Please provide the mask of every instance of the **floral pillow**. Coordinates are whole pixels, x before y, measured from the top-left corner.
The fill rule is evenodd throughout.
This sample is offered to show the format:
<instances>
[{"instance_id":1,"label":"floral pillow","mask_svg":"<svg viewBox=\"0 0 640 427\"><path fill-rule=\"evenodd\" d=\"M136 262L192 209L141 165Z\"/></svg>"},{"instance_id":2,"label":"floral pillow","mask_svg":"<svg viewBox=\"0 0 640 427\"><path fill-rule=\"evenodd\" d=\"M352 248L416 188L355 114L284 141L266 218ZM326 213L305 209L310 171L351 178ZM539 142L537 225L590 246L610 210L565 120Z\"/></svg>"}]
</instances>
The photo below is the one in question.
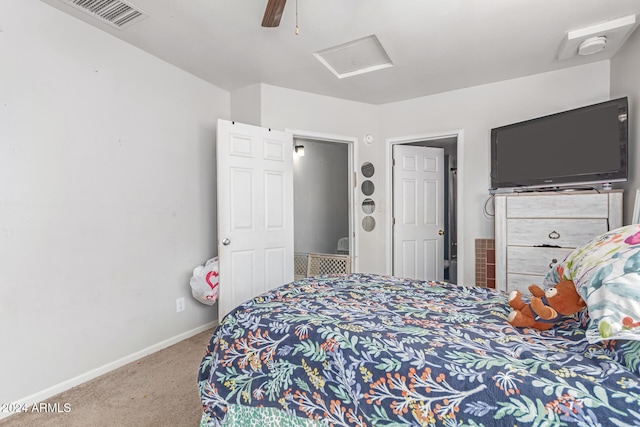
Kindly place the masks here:
<instances>
[{"instance_id":1,"label":"floral pillow","mask_svg":"<svg viewBox=\"0 0 640 427\"><path fill-rule=\"evenodd\" d=\"M640 225L631 225L616 229L599 236L583 246L572 251L564 260L550 271L545 279L545 284L550 285L562 280L573 280L580 295L586 302L590 319L586 333L587 340L591 343L615 339L640 341Z\"/></svg>"}]
</instances>

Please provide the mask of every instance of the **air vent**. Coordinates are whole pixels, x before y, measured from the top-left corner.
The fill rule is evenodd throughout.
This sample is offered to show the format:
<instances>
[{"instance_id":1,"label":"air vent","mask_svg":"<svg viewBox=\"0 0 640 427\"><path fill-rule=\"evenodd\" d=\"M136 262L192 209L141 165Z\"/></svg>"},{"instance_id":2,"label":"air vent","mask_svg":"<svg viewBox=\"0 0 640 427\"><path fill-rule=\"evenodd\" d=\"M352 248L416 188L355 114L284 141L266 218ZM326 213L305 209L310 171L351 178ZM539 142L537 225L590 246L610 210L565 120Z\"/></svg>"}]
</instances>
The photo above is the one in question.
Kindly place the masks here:
<instances>
[{"instance_id":1,"label":"air vent","mask_svg":"<svg viewBox=\"0 0 640 427\"><path fill-rule=\"evenodd\" d=\"M122 0L61 0L64 2L84 12L89 14L114 27L119 29L123 29L145 18L149 15L143 11Z\"/></svg>"}]
</instances>

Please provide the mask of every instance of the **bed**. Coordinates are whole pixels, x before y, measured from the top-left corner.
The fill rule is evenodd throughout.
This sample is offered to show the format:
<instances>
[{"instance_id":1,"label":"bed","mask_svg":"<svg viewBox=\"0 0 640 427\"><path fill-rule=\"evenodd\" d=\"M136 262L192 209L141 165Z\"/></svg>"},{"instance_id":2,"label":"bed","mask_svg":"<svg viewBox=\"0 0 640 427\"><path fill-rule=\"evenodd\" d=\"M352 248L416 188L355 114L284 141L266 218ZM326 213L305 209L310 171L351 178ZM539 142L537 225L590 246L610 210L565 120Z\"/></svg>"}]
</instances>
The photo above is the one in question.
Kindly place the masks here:
<instances>
[{"instance_id":1,"label":"bed","mask_svg":"<svg viewBox=\"0 0 640 427\"><path fill-rule=\"evenodd\" d=\"M366 274L309 277L287 284L246 302L227 315L212 336L198 372L198 386L203 407L202 426L552 426L640 426L640 341L610 339L593 343L585 338L590 321L586 310L547 331L514 328L505 321L510 310L505 293L490 289ZM569 273L567 268L557 270L558 276Z\"/></svg>"}]
</instances>

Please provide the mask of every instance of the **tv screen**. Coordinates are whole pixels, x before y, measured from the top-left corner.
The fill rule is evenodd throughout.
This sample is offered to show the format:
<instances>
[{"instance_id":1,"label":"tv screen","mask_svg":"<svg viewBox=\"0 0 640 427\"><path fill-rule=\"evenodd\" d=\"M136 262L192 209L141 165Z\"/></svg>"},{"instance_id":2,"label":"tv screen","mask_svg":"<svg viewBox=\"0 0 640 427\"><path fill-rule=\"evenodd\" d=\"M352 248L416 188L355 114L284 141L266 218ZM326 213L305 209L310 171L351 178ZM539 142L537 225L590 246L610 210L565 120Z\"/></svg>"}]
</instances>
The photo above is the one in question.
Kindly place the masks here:
<instances>
[{"instance_id":1,"label":"tv screen","mask_svg":"<svg viewBox=\"0 0 640 427\"><path fill-rule=\"evenodd\" d=\"M627 177L628 102L626 97L491 129L491 189L507 188L518 189L579 185L625 181Z\"/></svg>"}]
</instances>

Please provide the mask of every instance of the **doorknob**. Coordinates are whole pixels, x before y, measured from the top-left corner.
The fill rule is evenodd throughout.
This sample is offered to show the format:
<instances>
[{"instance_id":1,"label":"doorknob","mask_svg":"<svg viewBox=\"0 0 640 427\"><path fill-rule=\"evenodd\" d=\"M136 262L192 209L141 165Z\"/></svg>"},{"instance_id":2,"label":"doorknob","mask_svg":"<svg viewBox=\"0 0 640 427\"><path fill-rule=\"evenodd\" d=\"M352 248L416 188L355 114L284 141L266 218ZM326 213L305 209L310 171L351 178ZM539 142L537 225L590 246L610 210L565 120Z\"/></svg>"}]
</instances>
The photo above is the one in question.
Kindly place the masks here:
<instances>
[{"instance_id":1,"label":"doorknob","mask_svg":"<svg viewBox=\"0 0 640 427\"><path fill-rule=\"evenodd\" d=\"M445 233L445 231L443 230L439 230L438 233L440 235L444 235Z\"/></svg>"},{"instance_id":2,"label":"doorknob","mask_svg":"<svg viewBox=\"0 0 640 427\"><path fill-rule=\"evenodd\" d=\"M222 240L222 244L226 246L230 244L232 242L227 238L226 238Z\"/></svg>"}]
</instances>

